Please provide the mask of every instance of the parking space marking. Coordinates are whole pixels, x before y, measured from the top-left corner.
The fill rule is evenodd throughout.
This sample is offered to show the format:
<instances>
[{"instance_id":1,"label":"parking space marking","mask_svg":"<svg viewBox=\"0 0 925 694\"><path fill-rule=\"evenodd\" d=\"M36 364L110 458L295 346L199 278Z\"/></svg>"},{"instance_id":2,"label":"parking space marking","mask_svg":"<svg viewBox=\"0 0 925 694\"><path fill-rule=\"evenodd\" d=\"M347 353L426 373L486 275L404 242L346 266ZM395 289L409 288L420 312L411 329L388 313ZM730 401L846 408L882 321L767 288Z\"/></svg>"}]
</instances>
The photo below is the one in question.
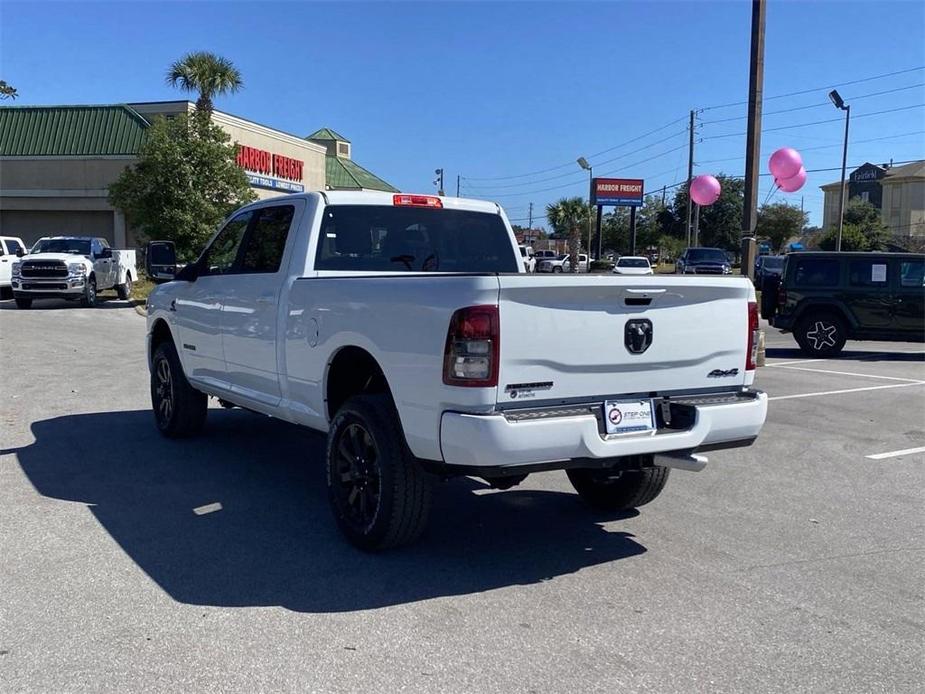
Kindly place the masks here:
<instances>
[{"instance_id":1,"label":"parking space marking","mask_svg":"<svg viewBox=\"0 0 925 694\"><path fill-rule=\"evenodd\" d=\"M919 381L914 382L893 384L856 388L808 393L769 397L768 401L780 400L804 398L857 392L917 386L925 385L925 382Z\"/></svg>"},{"instance_id":2,"label":"parking space marking","mask_svg":"<svg viewBox=\"0 0 925 694\"><path fill-rule=\"evenodd\" d=\"M864 456L868 459L875 460L879 460L908 455L925 452L925 447L916 447L918 448L913 448L877 454L875 454Z\"/></svg>"},{"instance_id":3,"label":"parking space marking","mask_svg":"<svg viewBox=\"0 0 925 694\"><path fill-rule=\"evenodd\" d=\"M771 367L779 367L788 366L794 364L799 364L804 363L826 361L819 359L806 359L802 360L799 360L782 362L778 363L766 363L766 366Z\"/></svg>"},{"instance_id":4,"label":"parking space marking","mask_svg":"<svg viewBox=\"0 0 925 694\"><path fill-rule=\"evenodd\" d=\"M789 366L785 366L781 365L782 368L807 372L811 372L838 375L857 377L900 381L918 383L925 383L925 381L917 379L858 373L819 369L812 369L803 367Z\"/></svg>"},{"instance_id":5,"label":"parking space marking","mask_svg":"<svg viewBox=\"0 0 925 694\"><path fill-rule=\"evenodd\" d=\"M215 502L213 503L207 504L193 509L193 513L197 515L203 515L219 511L223 509L221 502Z\"/></svg>"}]
</instances>

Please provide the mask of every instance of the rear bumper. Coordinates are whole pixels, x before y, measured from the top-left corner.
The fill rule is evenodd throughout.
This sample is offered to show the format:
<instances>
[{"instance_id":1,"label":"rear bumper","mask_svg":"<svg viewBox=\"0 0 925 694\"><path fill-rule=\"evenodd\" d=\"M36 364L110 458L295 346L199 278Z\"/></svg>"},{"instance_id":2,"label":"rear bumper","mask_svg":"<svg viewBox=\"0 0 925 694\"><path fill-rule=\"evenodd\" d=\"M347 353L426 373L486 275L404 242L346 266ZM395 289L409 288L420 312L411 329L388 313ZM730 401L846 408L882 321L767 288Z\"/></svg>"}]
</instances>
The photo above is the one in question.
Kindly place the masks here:
<instances>
[{"instance_id":1,"label":"rear bumper","mask_svg":"<svg viewBox=\"0 0 925 694\"><path fill-rule=\"evenodd\" d=\"M441 449L444 462L447 466L475 469L527 467L553 469L575 466L572 461L609 459L630 456L734 447L750 445L761 430L767 414L767 395L759 391L744 391L723 401L707 398L701 403L690 405L692 412L690 425L684 429L660 428L656 434L611 436L602 435L598 417L591 410L586 414L518 419L503 414L479 415L450 412L443 413L441 424Z\"/></svg>"}]
</instances>

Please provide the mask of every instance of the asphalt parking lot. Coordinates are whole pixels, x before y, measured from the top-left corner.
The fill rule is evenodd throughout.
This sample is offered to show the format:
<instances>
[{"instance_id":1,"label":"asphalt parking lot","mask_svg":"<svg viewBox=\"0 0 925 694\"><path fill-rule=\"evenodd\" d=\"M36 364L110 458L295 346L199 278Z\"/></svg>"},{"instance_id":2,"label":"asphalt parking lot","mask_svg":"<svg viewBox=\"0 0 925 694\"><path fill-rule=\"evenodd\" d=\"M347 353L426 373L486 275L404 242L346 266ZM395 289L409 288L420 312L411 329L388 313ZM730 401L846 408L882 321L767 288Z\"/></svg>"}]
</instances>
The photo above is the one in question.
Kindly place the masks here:
<instances>
[{"instance_id":1,"label":"asphalt parking lot","mask_svg":"<svg viewBox=\"0 0 925 694\"><path fill-rule=\"evenodd\" d=\"M420 545L373 557L345 545L330 520L322 482L322 437L240 411L211 410L206 434L190 442L168 442L156 434L148 408L143 319L124 303L110 300L93 310L49 302L28 313L0 301L0 427L0 691L279 691L614 692L913 692L925 679L925 348L915 344L850 343L840 359L806 361L789 336L768 333L768 361L757 381L772 397L768 422L759 441L749 449L711 453L708 468L699 474L674 471L664 494L637 514L616 518L592 514L579 502L562 473L537 474L512 491L493 491L469 478L442 486L430 531Z\"/></svg>"}]
</instances>

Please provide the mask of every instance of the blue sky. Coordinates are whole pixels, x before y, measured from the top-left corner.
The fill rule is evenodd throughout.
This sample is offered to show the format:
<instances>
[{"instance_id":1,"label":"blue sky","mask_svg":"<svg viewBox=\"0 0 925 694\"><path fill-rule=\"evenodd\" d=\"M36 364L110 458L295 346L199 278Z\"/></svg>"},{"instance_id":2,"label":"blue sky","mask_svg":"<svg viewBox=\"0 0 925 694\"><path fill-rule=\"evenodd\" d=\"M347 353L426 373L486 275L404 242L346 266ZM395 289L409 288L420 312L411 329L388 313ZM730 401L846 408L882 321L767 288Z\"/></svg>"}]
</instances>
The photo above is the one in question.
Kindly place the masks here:
<instances>
[{"instance_id":1,"label":"blue sky","mask_svg":"<svg viewBox=\"0 0 925 694\"><path fill-rule=\"evenodd\" d=\"M698 109L696 172L743 174L745 119L716 122L745 115L744 106L709 108L747 99L750 6L749 2L455 3L42 3L0 3L0 77L19 88L19 104L113 103L177 98L179 92L163 84L166 65L189 50L211 50L232 59L244 74L245 90L217 100L217 108L302 136L327 125L353 140L355 160L404 190L431 191L434 168L444 167L448 192L455 192L456 174L463 175L463 194L500 200L513 220L524 220L529 201L540 218L545 204L561 196L587 193L587 176L573 162L580 154L590 158L598 173L645 178L647 191L676 183L686 176L686 120L690 108ZM781 145L803 149L807 170L841 166L842 121L795 128L790 126L842 117L825 99L829 86L925 66L925 4L918 2L769 2L767 11L765 97L812 89L810 93L766 100L765 113L808 107L764 117L764 134L762 171L766 171L766 155ZM848 165L925 157L925 69L914 70L838 87L853 112ZM775 193L773 200L804 201L814 223L821 223L821 185L838 178L838 171L812 173L799 194ZM762 202L771 180L763 179Z\"/></svg>"}]
</instances>

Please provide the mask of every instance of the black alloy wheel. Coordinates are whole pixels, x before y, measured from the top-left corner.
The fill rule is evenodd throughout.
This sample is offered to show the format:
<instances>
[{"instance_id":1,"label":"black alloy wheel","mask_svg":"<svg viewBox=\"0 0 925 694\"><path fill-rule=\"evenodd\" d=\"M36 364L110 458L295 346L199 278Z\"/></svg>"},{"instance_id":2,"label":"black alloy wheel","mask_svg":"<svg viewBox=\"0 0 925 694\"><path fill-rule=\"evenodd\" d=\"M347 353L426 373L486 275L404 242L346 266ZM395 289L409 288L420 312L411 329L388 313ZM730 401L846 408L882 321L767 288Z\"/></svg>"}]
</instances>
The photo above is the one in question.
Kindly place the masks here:
<instances>
[{"instance_id":1,"label":"black alloy wheel","mask_svg":"<svg viewBox=\"0 0 925 694\"><path fill-rule=\"evenodd\" d=\"M366 535L373 523L379 509L381 490L380 454L374 440L361 421L351 421L338 432L333 449L333 466L331 484L335 504L343 520L359 534Z\"/></svg>"},{"instance_id":2,"label":"black alloy wheel","mask_svg":"<svg viewBox=\"0 0 925 694\"><path fill-rule=\"evenodd\" d=\"M844 321L835 314L826 312L817 312L803 318L794 333L795 337L803 352L809 356L823 358L834 356L842 350L846 342L847 333Z\"/></svg>"},{"instance_id":3,"label":"black alloy wheel","mask_svg":"<svg viewBox=\"0 0 925 694\"><path fill-rule=\"evenodd\" d=\"M152 408L156 425L161 434L170 438L179 438L194 435L201 431L206 420L208 404L207 396L190 385L184 374L176 350L171 342L166 342L157 346L151 359L150 390Z\"/></svg>"},{"instance_id":4,"label":"black alloy wheel","mask_svg":"<svg viewBox=\"0 0 925 694\"><path fill-rule=\"evenodd\" d=\"M166 429L172 421L175 407L175 394L173 380L169 363L165 355L157 355L152 376L152 396L157 424L160 429Z\"/></svg>"}]
</instances>

